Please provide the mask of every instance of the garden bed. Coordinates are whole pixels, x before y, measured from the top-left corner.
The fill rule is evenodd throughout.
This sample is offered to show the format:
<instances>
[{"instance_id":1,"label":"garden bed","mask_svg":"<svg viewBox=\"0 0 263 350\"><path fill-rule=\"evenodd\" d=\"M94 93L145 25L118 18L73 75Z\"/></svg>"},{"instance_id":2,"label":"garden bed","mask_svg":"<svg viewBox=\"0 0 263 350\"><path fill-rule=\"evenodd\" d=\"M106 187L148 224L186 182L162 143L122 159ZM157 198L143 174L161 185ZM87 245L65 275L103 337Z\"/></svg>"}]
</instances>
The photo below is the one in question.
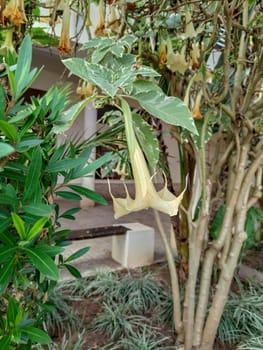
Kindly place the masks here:
<instances>
[{"instance_id":1,"label":"garden bed","mask_svg":"<svg viewBox=\"0 0 263 350\"><path fill-rule=\"evenodd\" d=\"M60 294L64 296L67 307L74 311L74 314L63 307L61 320L57 322L57 329L53 335L54 342L58 344L61 350L64 333L64 344L79 342L78 346L73 349L94 350L112 350L116 349L121 350L174 349L176 339L172 329L172 302L169 284L169 272L166 263L159 263L142 269L136 269L131 271L123 270L117 273L98 271L96 276L81 280L64 283L57 292L57 298L61 299ZM237 349L237 345L240 341L240 335L244 331L240 323L240 334L235 334L235 324L231 321L233 317L233 311L242 300L251 305L255 302L263 308L263 297L256 294L256 288L249 297L260 298L249 300L246 293L253 291L245 286L240 292L240 285L235 282L231 294L231 302L227 308L219 332L219 336L214 349L219 350L224 349L228 350ZM247 256L247 261L251 260L253 255ZM260 308L255 311L260 313ZM65 315L67 320L63 321Z\"/></svg>"}]
</instances>

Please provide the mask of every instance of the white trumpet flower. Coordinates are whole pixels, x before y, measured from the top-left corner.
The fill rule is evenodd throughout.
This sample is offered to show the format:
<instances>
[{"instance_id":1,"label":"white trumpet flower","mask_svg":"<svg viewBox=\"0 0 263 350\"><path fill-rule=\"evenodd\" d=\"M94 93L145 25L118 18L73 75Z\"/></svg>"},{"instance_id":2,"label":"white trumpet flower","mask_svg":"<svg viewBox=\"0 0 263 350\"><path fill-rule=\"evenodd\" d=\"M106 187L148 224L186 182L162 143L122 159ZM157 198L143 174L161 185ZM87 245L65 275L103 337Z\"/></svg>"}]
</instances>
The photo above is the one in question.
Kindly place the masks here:
<instances>
[{"instance_id":1,"label":"white trumpet flower","mask_svg":"<svg viewBox=\"0 0 263 350\"><path fill-rule=\"evenodd\" d=\"M131 112L128 103L124 100L122 100L122 107L124 112L126 136L130 157L131 165L133 173L135 188L135 199L131 198L129 194L126 186L125 186L127 198L115 198L110 191L112 197L115 215L116 220L117 219L132 212L150 208L150 207L154 209L172 216L176 215L184 194L184 191L177 197L172 194L167 188L167 183L162 190L158 191L155 188L145 159L142 151L138 143L133 129Z\"/></svg>"}]
</instances>

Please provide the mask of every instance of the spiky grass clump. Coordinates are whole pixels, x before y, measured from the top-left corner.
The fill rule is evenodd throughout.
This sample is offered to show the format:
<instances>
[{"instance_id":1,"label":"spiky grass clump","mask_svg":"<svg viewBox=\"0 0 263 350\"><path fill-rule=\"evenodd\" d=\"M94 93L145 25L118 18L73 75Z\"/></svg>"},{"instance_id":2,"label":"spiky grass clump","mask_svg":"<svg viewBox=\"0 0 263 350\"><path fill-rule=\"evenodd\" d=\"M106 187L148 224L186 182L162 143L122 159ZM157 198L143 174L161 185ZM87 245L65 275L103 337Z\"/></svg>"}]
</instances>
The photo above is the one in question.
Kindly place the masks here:
<instances>
[{"instance_id":1,"label":"spiky grass clump","mask_svg":"<svg viewBox=\"0 0 263 350\"><path fill-rule=\"evenodd\" d=\"M64 293L64 284L60 283L54 288L52 292L49 296L47 303L43 306L47 312L45 316L43 324L44 328L51 336L58 335L62 335L70 329L75 329L76 325L80 325L80 320L77 316L70 304L73 299L71 295Z\"/></svg>"},{"instance_id":2,"label":"spiky grass clump","mask_svg":"<svg viewBox=\"0 0 263 350\"><path fill-rule=\"evenodd\" d=\"M242 349L259 349L259 347L253 348L251 344L256 342L257 343L261 342L261 349L263 349L262 335L263 333L263 292L262 288L251 288L246 291L241 291L241 295L237 295L229 299L226 305L218 330L218 337L222 342L226 342L230 344L235 344L240 343L239 348ZM248 348L246 344L250 344Z\"/></svg>"},{"instance_id":3,"label":"spiky grass clump","mask_svg":"<svg viewBox=\"0 0 263 350\"><path fill-rule=\"evenodd\" d=\"M64 335L62 339L61 345L59 345L55 343L48 344L44 346L40 344L33 345L31 349L34 350L83 350L83 348L85 341L85 332L84 330L76 335L78 336L73 338L70 332Z\"/></svg>"},{"instance_id":4,"label":"spiky grass clump","mask_svg":"<svg viewBox=\"0 0 263 350\"><path fill-rule=\"evenodd\" d=\"M118 290L119 279L117 275L109 271L101 270L103 271L97 271L95 277L85 279L81 279L72 281L68 285L68 287L72 296L77 296L81 298L94 297L101 299L105 297L112 299L114 295L114 291Z\"/></svg>"},{"instance_id":5,"label":"spiky grass clump","mask_svg":"<svg viewBox=\"0 0 263 350\"><path fill-rule=\"evenodd\" d=\"M263 336L259 336L257 337L253 337L248 340L241 343L237 346L237 350L262 350L263 348Z\"/></svg>"},{"instance_id":6,"label":"spiky grass clump","mask_svg":"<svg viewBox=\"0 0 263 350\"><path fill-rule=\"evenodd\" d=\"M106 302L112 301L116 303L123 303L128 304L131 312L143 314L148 310L159 305L164 294L164 290L154 281L153 275L149 272L144 275L141 271L134 276L129 273L127 276L123 277L115 273L107 271L99 271L93 279L89 279L72 282L68 287L70 290L70 294L81 298L94 297L101 302L101 301Z\"/></svg>"},{"instance_id":7,"label":"spiky grass clump","mask_svg":"<svg viewBox=\"0 0 263 350\"><path fill-rule=\"evenodd\" d=\"M147 273L147 274L136 277L129 275L121 280L119 284L118 293L117 298L119 302L123 302L127 304L131 313L144 314L151 310L159 305L164 294L164 290L153 280L153 276L151 273Z\"/></svg>"},{"instance_id":8,"label":"spiky grass clump","mask_svg":"<svg viewBox=\"0 0 263 350\"><path fill-rule=\"evenodd\" d=\"M128 338L124 338L119 341L120 349L129 350L139 349L142 350L167 350L172 348L170 347L164 346L164 341L165 343L168 339L167 337L159 336L157 336L151 332L146 328L144 328L143 332L134 334L134 335Z\"/></svg>"},{"instance_id":9,"label":"spiky grass clump","mask_svg":"<svg viewBox=\"0 0 263 350\"><path fill-rule=\"evenodd\" d=\"M172 293L168 291L164 292L161 302L158 306L156 310L156 314L157 313L161 323L164 324L169 324L171 327L172 330L173 328L174 317L173 312L173 302Z\"/></svg>"},{"instance_id":10,"label":"spiky grass clump","mask_svg":"<svg viewBox=\"0 0 263 350\"><path fill-rule=\"evenodd\" d=\"M149 320L145 317L140 315L136 315L131 313L128 306L125 304L117 304L111 301L111 302L103 304L103 310L101 314L93 320L92 325L92 329L96 332L101 332L106 334L112 340L117 340L122 337L128 337L132 336L142 329L142 327L146 327L150 328Z\"/></svg>"}]
</instances>

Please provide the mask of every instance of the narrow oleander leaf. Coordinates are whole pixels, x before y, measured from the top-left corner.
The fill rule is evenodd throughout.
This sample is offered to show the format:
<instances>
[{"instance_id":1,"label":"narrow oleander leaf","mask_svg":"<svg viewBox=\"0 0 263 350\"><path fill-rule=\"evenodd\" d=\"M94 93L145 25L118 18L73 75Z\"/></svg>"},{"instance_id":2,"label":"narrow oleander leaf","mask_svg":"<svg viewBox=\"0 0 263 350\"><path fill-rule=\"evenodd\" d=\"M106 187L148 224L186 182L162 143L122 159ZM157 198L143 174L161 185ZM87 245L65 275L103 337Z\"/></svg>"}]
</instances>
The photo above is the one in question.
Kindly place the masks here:
<instances>
[{"instance_id":1,"label":"narrow oleander leaf","mask_svg":"<svg viewBox=\"0 0 263 350\"><path fill-rule=\"evenodd\" d=\"M42 330L35 327L25 327L27 328L22 328L21 331L33 342L40 344L48 344L52 341L48 334Z\"/></svg>"},{"instance_id":2,"label":"narrow oleander leaf","mask_svg":"<svg viewBox=\"0 0 263 350\"><path fill-rule=\"evenodd\" d=\"M62 197L62 198L71 200L78 201L82 199L81 196L75 193L67 191L57 191L55 194L60 197Z\"/></svg>"},{"instance_id":3,"label":"narrow oleander leaf","mask_svg":"<svg viewBox=\"0 0 263 350\"><path fill-rule=\"evenodd\" d=\"M103 198L103 196L96 192L92 190L85 188L81 186L75 185L68 185L67 187L81 195L84 196L89 199L103 205L107 205L107 201Z\"/></svg>"},{"instance_id":4,"label":"narrow oleander leaf","mask_svg":"<svg viewBox=\"0 0 263 350\"><path fill-rule=\"evenodd\" d=\"M29 231L26 236L26 240L28 240L28 241L32 239L39 234L45 225L48 220L48 218L46 217L42 217L37 221Z\"/></svg>"},{"instance_id":5,"label":"narrow oleander leaf","mask_svg":"<svg viewBox=\"0 0 263 350\"><path fill-rule=\"evenodd\" d=\"M21 209L25 211L24 212L35 216L44 217L49 217L52 213L53 207L50 205L39 203L38 203L34 205L32 204L24 205Z\"/></svg>"},{"instance_id":6,"label":"narrow oleander leaf","mask_svg":"<svg viewBox=\"0 0 263 350\"><path fill-rule=\"evenodd\" d=\"M26 239L26 235L25 224L21 217L19 216L15 213L11 213L12 218L14 226L21 240L25 240Z\"/></svg>"},{"instance_id":7,"label":"narrow oleander leaf","mask_svg":"<svg viewBox=\"0 0 263 350\"><path fill-rule=\"evenodd\" d=\"M65 267L71 274L73 276L76 278L82 278L82 276L79 270L75 267L71 265L67 264L63 264L62 267Z\"/></svg>"},{"instance_id":8,"label":"narrow oleander leaf","mask_svg":"<svg viewBox=\"0 0 263 350\"><path fill-rule=\"evenodd\" d=\"M6 137L10 140L14 142L16 142L18 137L16 129L13 125L8 123L7 121L1 120L0 121L0 129Z\"/></svg>"},{"instance_id":9,"label":"narrow oleander leaf","mask_svg":"<svg viewBox=\"0 0 263 350\"><path fill-rule=\"evenodd\" d=\"M7 350L11 349L10 348L11 340L12 336L10 333L9 335L3 336L0 341L0 349Z\"/></svg>"},{"instance_id":10,"label":"narrow oleander leaf","mask_svg":"<svg viewBox=\"0 0 263 350\"><path fill-rule=\"evenodd\" d=\"M83 168L79 170L78 168L74 173L73 171L73 178L78 178L86 176L88 174L90 174L97 170L97 169L101 167L110 160L112 156L112 152L107 152L107 153L93 161L89 164Z\"/></svg>"},{"instance_id":11,"label":"narrow oleander leaf","mask_svg":"<svg viewBox=\"0 0 263 350\"><path fill-rule=\"evenodd\" d=\"M2 246L4 247L0 247L0 264L4 263L10 259L14 254L17 248L18 247L12 247Z\"/></svg>"},{"instance_id":12,"label":"narrow oleander leaf","mask_svg":"<svg viewBox=\"0 0 263 350\"><path fill-rule=\"evenodd\" d=\"M7 286L12 276L14 270L15 264L14 266L16 257L14 255L7 263L3 265L3 266L0 270L0 295L4 293Z\"/></svg>"},{"instance_id":13,"label":"narrow oleander leaf","mask_svg":"<svg viewBox=\"0 0 263 350\"><path fill-rule=\"evenodd\" d=\"M80 165L86 162L86 159L80 157L78 158L68 158L60 160L58 160L55 162L49 162L45 170L50 173L57 173L62 171L66 171L75 168Z\"/></svg>"},{"instance_id":14,"label":"narrow oleander leaf","mask_svg":"<svg viewBox=\"0 0 263 350\"><path fill-rule=\"evenodd\" d=\"M71 255L67 258L66 257L65 262L70 262L79 258L84 255L89 251L90 247L86 247L82 248L77 251Z\"/></svg>"},{"instance_id":15,"label":"narrow oleander leaf","mask_svg":"<svg viewBox=\"0 0 263 350\"><path fill-rule=\"evenodd\" d=\"M28 172L25 183L25 187L23 196L23 200L32 198L38 188L41 174L42 162L42 157L41 150L38 146L34 151L32 155L32 157L28 171Z\"/></svg>"},{"instance_id":16,"label":"narrow oleander leaf","mask_svg":"<svg viewBox=\"0 0 263 350\"><path fill-rule=\"evenodd\" d=\"M1 142L0 143L0 158L6 157L7 156L11 154L15 151L14 147L8 144Z\"/></svg>"},{"instance_id":17,"label":"narrow oleander leaf","mask_svg":"<svg viewBox=\"0 0 263 350\"><path fill-rule=\"evenodd\" d=\"M31 261L38 270L46 277L52 280L58 281L59 277L59 272L57 266L50 256L42 252L41 249L34 248L28 249L30 248L24 248L24 252L28 255Z\"/></svg>"}]
</instances>

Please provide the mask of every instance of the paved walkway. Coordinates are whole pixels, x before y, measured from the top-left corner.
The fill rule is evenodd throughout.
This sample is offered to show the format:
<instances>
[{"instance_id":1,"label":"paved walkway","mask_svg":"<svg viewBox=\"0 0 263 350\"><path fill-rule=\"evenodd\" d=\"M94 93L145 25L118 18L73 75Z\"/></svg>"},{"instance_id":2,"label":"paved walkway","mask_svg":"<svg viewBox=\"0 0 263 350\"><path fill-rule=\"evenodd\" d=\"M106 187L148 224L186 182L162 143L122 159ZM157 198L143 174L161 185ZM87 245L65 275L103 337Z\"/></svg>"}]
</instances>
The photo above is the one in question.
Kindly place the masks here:
<instances>
[{"instance_id":1,"label":"paved walkway","mask_svg":"<svg viewBox=\"0 0 263 350\"><path fill-rule=\"evenodd\" d=\"M155 251L154 258L155 262L160 261L165 259L165 255L163 245L155 221L153 211L150 209L132 213L117 220L114 219L112 203L109 203L109 205L105 206L98 205L85 209L80 210L76 215L76 220L74 221L64 219L61 220L62 228L70 228L75 230L80 229L84 229L107 226L138 222L151 227L155 228ZM123 267L111 258L112 241L112 237L103 237L101 238L91 239L76 241L66 249L65 256L68 256L82 247L89 246L90 250L85 255L74 262L74 264L81 272L84 277L94 273L95 270L105 269L106 268L111 270L120 269ZM79 206L78 203L70 201L64 201L59 203L61 213L68 209ZM166 232L169 232L170 223L169 216L161 213L161 219L165 228ZM69 279L70 275L64 270L61 275L61 279Z\"/></svg>"}]
</instances>

